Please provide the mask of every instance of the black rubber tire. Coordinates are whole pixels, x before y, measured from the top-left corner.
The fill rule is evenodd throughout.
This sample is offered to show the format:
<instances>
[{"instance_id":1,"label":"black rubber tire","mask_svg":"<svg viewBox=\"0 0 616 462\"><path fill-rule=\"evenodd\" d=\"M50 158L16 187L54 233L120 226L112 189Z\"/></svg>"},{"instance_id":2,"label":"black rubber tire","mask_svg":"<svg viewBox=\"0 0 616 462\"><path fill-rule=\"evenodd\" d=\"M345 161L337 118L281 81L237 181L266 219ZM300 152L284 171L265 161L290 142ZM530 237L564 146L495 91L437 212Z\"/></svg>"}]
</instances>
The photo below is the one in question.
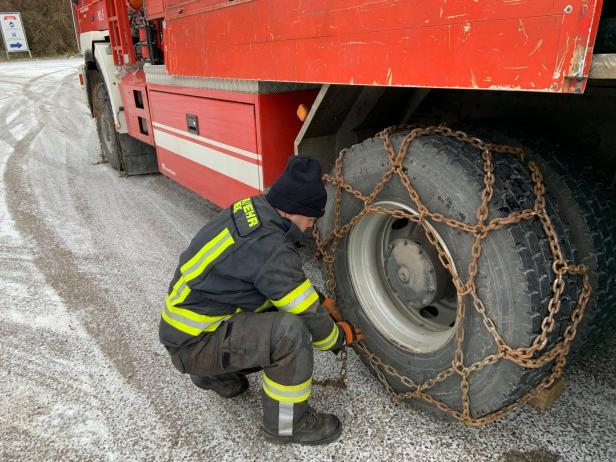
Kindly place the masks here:
<instances>
[{"instance_id":1,"label":"black rubber tire","mask_svg":"<svg viewBox=\"0 0 616 462\"><path fill-rule=\"evenodd\" d=\"M534 220L511 225L489 235L484 241L477 279L478 292L503 339L512 347L528 347L539 333L551 293L551 255L545 234L539 222ZM429 210L474 224L483 185L483 165L479 152L465 143L443 136L423 136L413 143L406 158L405 165L409 177ZM348 236L343 238L337 251L335 265L337 303L345 319L357 324L367 335L366 346L403 374L420 383L451 366L455 344L454 339L437 351L421 354L404 350L390 342L375 329L358 301L351 280L346 256L348 250ZM498 409L523 395L542 379L549 370L549 365L540 369L524 369L508 361L501 361L472 374L470 382L471 414L477 417ZM534 201L528 172L522 164L510 156L496 155L494 159L496 179L489 217L506 216L513 211L531 207ZM345 159L343 167L345 180L355 188L367 195L382 177L388 163L382 139L370 139L351 148ZM469 301L465 323L465 365L469 365L496 351L496 343L486 329L481 318ZM472 242L472 236L437 223L432 224L448 246L462 278L466 280ZM462 410L459 375L454 375L429 390L432 395L454 409ZM408 194L399 180L394 177L376 199L409 203ZM325 236L334 226L334 187L328 186L329 199L324 218L319 220L319 231ZM362 204L348 194L343 193L342 222L346 222L360 210ZM395 389L402 391L406 388L395 378L388 376L388 380ZM419 406L431 412L441 414L437 408L418 402ZM404 134L392 136L392 141L397 150ZM552 345L559 337L557 328L549 340ZM563 226L556 214L554 218L557 227ZM572 251L565 241L566 253ZM571 307L563 306L565 312Z\"/></svg>"},{"instance_id":2,"label":"black rubber tire","mask_svg":"<svg viewBox=\"0 0 616 462\"><path fill-rule=\"evenodd\" d=\"M547 192L558 208L558 215L566 224L562 233L575 249L570 261L587 265L590 271L589 276L593 291L571 348L572 357L581 357L589 350L601 345L605 338L616 329L616 190L595 164L595 160L580 155L584 150L579 147L563 147L555 140L546 138L545 133L533 133L523 129L513 131L511 124L491 123L494 128L485 128L490 122L482 124L484 128L472 130L473 134L497 143L509 144L523 147L529 158L536 162L542 173Z\"/></svg>"},{"instance_id":3,"label":"black rubber tire","mask_svg":"<svg viewBox=\"0 0 616 462\"><path fill-rule=\"evenodd\" d=\"M577 356L600 344L616 327L616 200L616 192L609 182L593 165L590 161L582 162L573 155L562 155L567 152L554 143L524 141L523 144L529 155L540 166L546 186L558 204L561 216L569 223L570 238L574 243L575 253L574 262L588 265L590 280L593 291L572 347L572 353Z\"/></svg>"},{"instance_id":4,"label":"black rubber tire","mask_svg":"<svg viewBox=\"0 0 616 462\"><path fill-rule=\"evenodd\" d=\"M93 85L93 93L94 115L101 148L102 162L108 162L114 170L124 171L122 159L123 159L118 133L115 129L115 124L111 105L104 81L99 78Z\"/></svg>"}]
</instances>

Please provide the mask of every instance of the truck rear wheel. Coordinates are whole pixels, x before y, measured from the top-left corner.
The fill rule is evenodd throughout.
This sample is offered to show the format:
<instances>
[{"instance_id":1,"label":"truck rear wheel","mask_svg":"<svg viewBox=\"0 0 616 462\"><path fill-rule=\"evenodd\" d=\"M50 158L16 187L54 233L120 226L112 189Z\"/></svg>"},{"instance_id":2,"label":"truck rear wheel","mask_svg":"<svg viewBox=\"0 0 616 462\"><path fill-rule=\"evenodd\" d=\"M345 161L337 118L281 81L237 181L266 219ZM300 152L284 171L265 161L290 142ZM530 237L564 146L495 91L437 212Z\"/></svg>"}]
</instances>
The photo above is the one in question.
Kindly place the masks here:
<instances>
[{"instance_id":1,"label":"truck rear wheel","mask_svg":"<svg viewBox=\"0 0 616 462\"><path fill-rule=\"evenodd\" d=\"M616 326L616 208L614 188L609 186L609 181L587 160L585 164L578 155L566 156L557 144L525 142L525 149L541 168L547 188L559 192L555 199L563 216L569 224L570 236L574 243L577 261L586 265L589 269L589 276L593 290L584 316L578 328L575 341L572 345L572 353L579 357L591 348L599 345Z\"/></svg>"},{"instance_id":2,"label":"truck rear wheel","mask_svg":"<svg viewBox=\"0 0 616 462\"><path fill-rule=\"evenodd\" d=\"M366 334L365 346L398 372L421 384L451 366L455 348L456 298L450 275L442 266L434 249L414 222L374 213L364 216L340 241L333 266L336 282L337 304L345 319L357 324ZM489 234L483 242L476 281L478 294L502 337L513 348L528 347L541 330L551 292L551 255L547 239L539 221L532 220L510 225ZM428 210L474 225L476 211L480 204L484 175L481 154L469 145L456 139L438 135L418 137L412 144L404 161L404 169ZM501 408L526 393L546 375L550 365L535 369L523 368L509 361L498 361L472 374L469 392L471 415L481 416ZM490 219L532 207L534 200L529 174L520 162L508 155L494 155L496 179L490 209ZM390 164L382 140L375 137L355 146L343 158L344 181L367 196L380 181ZM496 352L496 342L485 326L481 316L468 300L465 321L464 364L468 366ZM433 221L431 228L455 265L455 270L463 280L467 279L473 238L470 234ZM391 210L402 210L417 215L416 208L399 178L395 175L376 197L376 205ZM460 377L454 374L428 390L433 397L455 410L462 411ZM325 215L319 222L321 237L334 229L336 221L335 189L331 184L328 188L329 199ZM345 224L362 209L365 204L344 192L341 197L340 222ZM408 390L398 378L386 373L387 382L397 391ZM405 133L390 136L395 149L399 148ZM569 242L562 242L567 259L572 254ZM549 340L551 344L558 339L558 328ZM563 226L556 214L553 218L557 228ZM562 311L567 314L572 306L562 306ZM429 410L440 412L430 405Z\"/></svg>"},{"instance_id":3,"label":"truck rear wheel","mask_svg":"<svg viewBox=\"0 0 616 462\"><path fill-rule=\"evenodd\" d=\"M93 87L93 94L94 114L96 121L96 125L101 147L103 161L107 161L115 170L123 170L121 163L122 153L118 134L115 128L115 124L112 109L107 90L103 81L97 81Z\"/></svg>"},{"instance_id":4,"label":"truck rear wheel","mask_svg":"<svg viewBox=\"0 0 616 462\"><path fill-rule=\"evenodd\" d=\"M468 127L473 134L500 143L522 147L529 158L539 165L547 191L554 192L553 198L559 209L559 215L567 224L562 235L572 242L576 262L588 266L592 292L574 341L571 346L573 356L581 357L590 349L599 345L616 326L616 212L615 191L592 158L584 158L584 147L564 146L544 132L533 132L523 127L512 127L510 122L481 121Z\"/></svg>"}]
</instances>

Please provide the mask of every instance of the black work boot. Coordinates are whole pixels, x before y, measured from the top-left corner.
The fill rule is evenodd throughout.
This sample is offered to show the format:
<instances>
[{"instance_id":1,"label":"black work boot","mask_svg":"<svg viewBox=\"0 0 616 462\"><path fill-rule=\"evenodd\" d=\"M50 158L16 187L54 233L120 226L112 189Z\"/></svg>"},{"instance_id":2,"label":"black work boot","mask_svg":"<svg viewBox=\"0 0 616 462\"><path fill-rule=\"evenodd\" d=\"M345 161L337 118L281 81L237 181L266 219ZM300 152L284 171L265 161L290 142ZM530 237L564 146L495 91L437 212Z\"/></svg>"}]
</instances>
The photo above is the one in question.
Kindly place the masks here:
<instances>
[{"instance_id":1,"label":"black work boot","mask_svg":"<svg viewBox=\"0 0 616 462\"><path fill-rule=\"evenodd\" d=\"M247 390L249 386L248 380L243 374L237 373L229 373L220 375L207 377L199 377L194 375L190 375L190 379L196 386L205 390L211 390L215 392L220 396L224 398L232 398L241 394Z\"/></svg>"},{"instance_id":2,"label":"black work boot","mask_svg":"<svg viewBox=\"0 0 616 462\"><path fill-rule=\"evenodd\" d=\"M309 407L306 413L304 423L299 429L294 429L292 435L279 435L268 432L267 429L264 430L266 439L274 443L283 444L292 443L306 445L324 445L336 441L340 436L342 432L342 424L338 418L332 414L319 413Z\"/></svg>"}]
</instances>

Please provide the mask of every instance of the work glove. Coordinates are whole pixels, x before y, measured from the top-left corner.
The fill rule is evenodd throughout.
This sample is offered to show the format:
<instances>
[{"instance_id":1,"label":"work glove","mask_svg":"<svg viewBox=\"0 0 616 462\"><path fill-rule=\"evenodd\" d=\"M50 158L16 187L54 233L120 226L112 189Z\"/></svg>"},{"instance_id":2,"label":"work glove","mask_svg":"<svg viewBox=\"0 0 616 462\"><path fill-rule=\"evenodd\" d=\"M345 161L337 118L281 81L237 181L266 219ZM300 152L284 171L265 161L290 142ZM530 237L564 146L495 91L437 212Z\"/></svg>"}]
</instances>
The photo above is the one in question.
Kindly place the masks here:
<instances>
[{"instance_id":1,"label":"work glove","mask_svg":"<svg viewBox=\"0 0 616 462\"><path fill-rule=\"evenodd\" d=\"M328 351L330 351L337 356L346 345L346 334L343 328L337 323L336 322L336 326L339 330L339 337L337 341L335 346Z\"/></svg>"},{"instance_id":2,"label":"work glove","mask_svg":"<svg viewBox=\"0 0 616 462\"><path fill-rule=\"evenodd\" d=\"M359 328L349 323L342 321L336 323L341 333L341 338L342 342L339 341L339 346L335 347L330 350L336 355L340 352L342 348L346 346L350 346L354 343L358 341L363 341L365 337Z\"/></svg>"},{"instance_id":3,"label":"work glove","mask_svg":"<svg viewBox=\"0 0 616 462\"><path fill-rule=\"evenodd\" d=\"M342 318L340 314L336 309L333 304L333 300L329 298L324 298L324 299L321 303L321 305L325 308L332 319L336 322L342 321Z\"/></svg>"},{"instance_id":4,"label":"work glove","mask_svg":"<svg viewBox=\"0 0 616 462\"><path fill-rule=\"evenodd\" d=\"M340 320L337 324L340 328L344 336L345 341L344 345L351 346L356 340L357 342L358 336L357 329L351 324Z\"/></svg>"},{"instance_id":5,"label":"work glove","mask_svg":"<svg viewBox=\"0 0 616 462\"><path fill-rule=\"evenodd\" d=\"M341 315L335 308L333 304L333 300L329 298L325 298L322 302L322 307L323 305L340 330L344 341L340 343L337 347L332 348L330 351L337 355L344 346L349 346L357 341L361 341L365 338L360 329L347 322L343 321Z\"/></svg>"}]
</instances>

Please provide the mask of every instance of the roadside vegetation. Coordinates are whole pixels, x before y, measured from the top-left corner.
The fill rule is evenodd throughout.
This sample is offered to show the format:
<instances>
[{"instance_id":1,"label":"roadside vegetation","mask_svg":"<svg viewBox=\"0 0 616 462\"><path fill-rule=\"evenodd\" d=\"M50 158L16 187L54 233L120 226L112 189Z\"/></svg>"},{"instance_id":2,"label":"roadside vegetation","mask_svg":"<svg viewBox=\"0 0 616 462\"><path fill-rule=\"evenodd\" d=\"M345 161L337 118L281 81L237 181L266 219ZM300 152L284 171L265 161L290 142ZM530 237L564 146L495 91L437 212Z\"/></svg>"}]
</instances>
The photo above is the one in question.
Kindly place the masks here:
<instances>
[{"instance_id":1,"label":"roadside vegetation","mask_svg":"<svg viewBox=\"0 0 616 462\"><path fill-rule=\"evenodd\" d=\"M73 23L70 0L46 0L42 1L22 0L0 0L0 12L20 12L29 46L33 56L40 57L49 57L76 53L78 49ZM5 61L6 55L3 41L0 38L0 60ZM15 53L10 56L10 60L27 57L27 53Z\"/></svg>"}]
</instances>

